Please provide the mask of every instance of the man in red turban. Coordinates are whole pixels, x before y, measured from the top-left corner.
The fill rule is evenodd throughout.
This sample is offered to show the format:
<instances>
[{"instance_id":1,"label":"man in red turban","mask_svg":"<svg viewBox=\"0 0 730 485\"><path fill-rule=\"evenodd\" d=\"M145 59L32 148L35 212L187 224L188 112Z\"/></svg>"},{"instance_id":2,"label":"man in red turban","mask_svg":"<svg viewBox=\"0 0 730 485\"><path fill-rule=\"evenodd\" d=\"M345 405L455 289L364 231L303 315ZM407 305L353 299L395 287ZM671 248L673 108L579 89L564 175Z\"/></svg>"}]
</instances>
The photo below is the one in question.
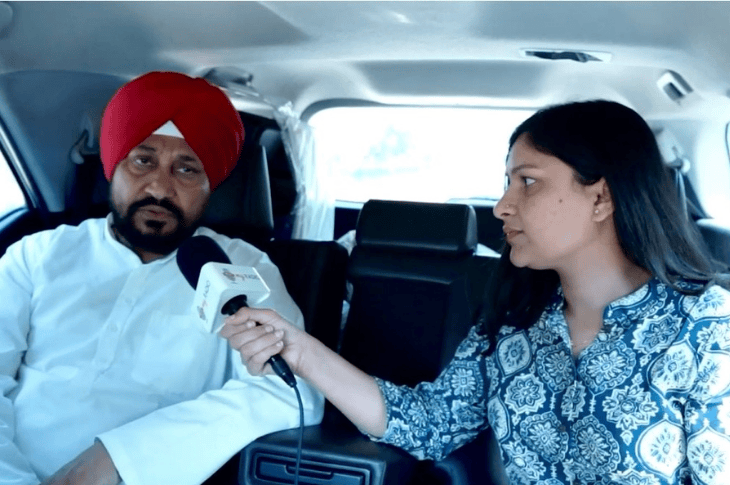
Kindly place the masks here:
<instances>
[{"instance_id":1,"label":"man in red turban","mask_svg":"<svg viewBox=\"0 0 730 485\"><path fill-rule=\"evenodd\" d=\"M244 137L244 129L239 115L223 92L203 79L172 72L151 72L137 78L120 88L107 105L101 124L101 157L107 179L111 180L116 166L136 146L167 123L172 123L179 131L180 135L201 160L213 191L228 176L238 160Z\"/></svg>"},{"instance_id":2,"label":"man in red turban","mask_svg":"<svg viewBox=\"0 0 730 485\"><path fill-rule=\"evenodd\" d=\"M119 239L137 252L144 261L169 253L194 232L207 204L210 193L227 177L235 166L242 147L244 132L240 117L224 93L204 80L173 72L151 72L132 81L119 89L107 106L102 119L100 145L102 162L106 178L111 181L110 199L113 218L113 227Z\"/></svg>"},{"instance_id":3,"label":"man in red turban","mask_svg":"<svg viewBox=\"0 0 730 485\"><path fill-rule=\"evenodd\" d=\"M240 155L244 134L240 117L224 93L207 81L172 72L151 72L122 86L107 105L101 124L101 158L110 189L111 214L105 219L87 219L77 226L65 225L28 236L10 247L0 261L0 340L7 343L0 354L0 381L12 383L12 396L0 399L0 429L12 430L9 440L0 432L0 470L4 481L25 485L146 485L199 485L228 459L258 436L299 425L296 395L278 378L252 377L225 339L201 326L192 306L194 292L177 267L175 252L181 242L193 234L211 237L236 265L255 268L272 292L259 306L272 309L303 329L303 316L288 293L279 272L267 255L243 240L224 237L199 223L212 191L229 175ZM323 408L323 397L304 382L299 382L307 425L320 422Z\"/></svg>"}]
</instances>

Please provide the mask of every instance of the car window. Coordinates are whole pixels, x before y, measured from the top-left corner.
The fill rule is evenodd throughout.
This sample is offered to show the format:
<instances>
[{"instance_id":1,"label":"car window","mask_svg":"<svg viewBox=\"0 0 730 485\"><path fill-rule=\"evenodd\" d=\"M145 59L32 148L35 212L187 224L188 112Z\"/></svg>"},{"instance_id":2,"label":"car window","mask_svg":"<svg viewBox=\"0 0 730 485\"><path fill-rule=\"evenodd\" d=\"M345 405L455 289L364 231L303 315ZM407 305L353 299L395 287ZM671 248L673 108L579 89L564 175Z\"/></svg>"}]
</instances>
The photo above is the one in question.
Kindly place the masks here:
<instances>
[{"instance_id":1,"label":"car window","mask_svg":"<svg viewBox=\"0 0 730 485\"><path fill-rule=\"evenodd\" d=\"M504 168L509 136L515 127L535 111L528 110L451 108L359 107L342 107L323 110L313 115L309 120L314 132L318 164L326 168L328 189L338 201L361 202L372 199L404 200L430 202L444 202L454 199L498 199L504 191Z\"/></svg>"},{"instance_id":2,"label":"car window","mask_svg":"<svg viewBox=\"0 0 730 485\"><path fill-rule=\"evenodd\" d=\"M26 207L26 202L23 193L2 152L0 150L0 219L16 209Z\"/></svg>"}]
</instances>

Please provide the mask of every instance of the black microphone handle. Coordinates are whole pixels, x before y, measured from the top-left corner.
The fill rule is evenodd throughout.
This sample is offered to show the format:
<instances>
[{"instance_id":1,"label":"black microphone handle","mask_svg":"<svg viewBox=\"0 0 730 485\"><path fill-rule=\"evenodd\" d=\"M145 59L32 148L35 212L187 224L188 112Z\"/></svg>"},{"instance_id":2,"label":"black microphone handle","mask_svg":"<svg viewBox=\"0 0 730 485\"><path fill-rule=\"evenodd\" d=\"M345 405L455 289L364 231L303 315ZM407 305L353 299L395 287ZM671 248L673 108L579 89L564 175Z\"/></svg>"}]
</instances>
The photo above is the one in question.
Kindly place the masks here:
<instances>
[{"instance_id":1,"label":"black microphone handle","mask_svg":"<svg viewBox=\"0 0 730 485\"><path fill-rule=\"evenodd\" d=\"M277 354L269 358L267 362L278 376L288 385L295 388L296 384L295 376L286 362L281 356ZM240 295L231 299L223 305L221 313L225 315L232 315L237 312L240 308L248 307L246 295Z\"/></svg>"}]
</instances>

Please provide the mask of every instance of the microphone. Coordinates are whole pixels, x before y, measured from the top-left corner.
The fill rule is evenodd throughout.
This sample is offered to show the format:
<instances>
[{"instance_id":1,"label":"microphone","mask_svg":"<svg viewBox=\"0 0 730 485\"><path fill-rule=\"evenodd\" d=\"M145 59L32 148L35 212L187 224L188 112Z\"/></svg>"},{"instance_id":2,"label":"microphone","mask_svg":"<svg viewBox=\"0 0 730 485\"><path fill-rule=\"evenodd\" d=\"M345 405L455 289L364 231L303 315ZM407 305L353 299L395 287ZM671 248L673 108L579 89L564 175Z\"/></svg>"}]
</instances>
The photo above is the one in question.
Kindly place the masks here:
<instances>
[{"instance_id":1,"label":"microphone","mask_svg":"<svg viewBox=\"0 0 730 485\"><path fill-rule=\"evenodd\" d=\"M258 273L255 268L232 265L229 258L216 242L206 236L194 236L184 241L178 249L176 258L180 271L191 286L196 289L194 304L201 323L208 332L217 332L222 326L223 315L232 315L241 308L261 302L270 294L270 290ZM294 375L285 361L280 355L274 355L267 362L280 377L291 387L296 387L296 382Z\"/></svg>"}]
</instances>

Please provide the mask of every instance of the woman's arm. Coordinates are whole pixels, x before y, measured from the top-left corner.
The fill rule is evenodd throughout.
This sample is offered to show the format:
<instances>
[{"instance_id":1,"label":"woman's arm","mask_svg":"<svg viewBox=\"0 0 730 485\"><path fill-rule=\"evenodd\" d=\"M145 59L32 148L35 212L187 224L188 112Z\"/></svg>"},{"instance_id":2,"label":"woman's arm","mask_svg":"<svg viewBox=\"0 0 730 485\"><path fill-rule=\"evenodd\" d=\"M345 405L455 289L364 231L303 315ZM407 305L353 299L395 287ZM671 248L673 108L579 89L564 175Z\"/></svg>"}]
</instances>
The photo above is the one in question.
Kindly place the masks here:
<instances>
[{"instance_id":1,"label":"woman's arm","mask_svg":"<svg viewBox=\"0 0 730 485\"><path fill-rule=\"evenodd\" d=\"M293 372L311 383L351 421L362 431L376 437L381 437L385 433L387 419L384 399L374 378L358 369L313 337L289 323L273 311L248 308L243 308L227 319L219 334L230 341L231 346L240 352L242 360L252 375L271 374L272 370L266 363L272 355L279 354L286 360Z\"/></svg>"}]
</instances>

